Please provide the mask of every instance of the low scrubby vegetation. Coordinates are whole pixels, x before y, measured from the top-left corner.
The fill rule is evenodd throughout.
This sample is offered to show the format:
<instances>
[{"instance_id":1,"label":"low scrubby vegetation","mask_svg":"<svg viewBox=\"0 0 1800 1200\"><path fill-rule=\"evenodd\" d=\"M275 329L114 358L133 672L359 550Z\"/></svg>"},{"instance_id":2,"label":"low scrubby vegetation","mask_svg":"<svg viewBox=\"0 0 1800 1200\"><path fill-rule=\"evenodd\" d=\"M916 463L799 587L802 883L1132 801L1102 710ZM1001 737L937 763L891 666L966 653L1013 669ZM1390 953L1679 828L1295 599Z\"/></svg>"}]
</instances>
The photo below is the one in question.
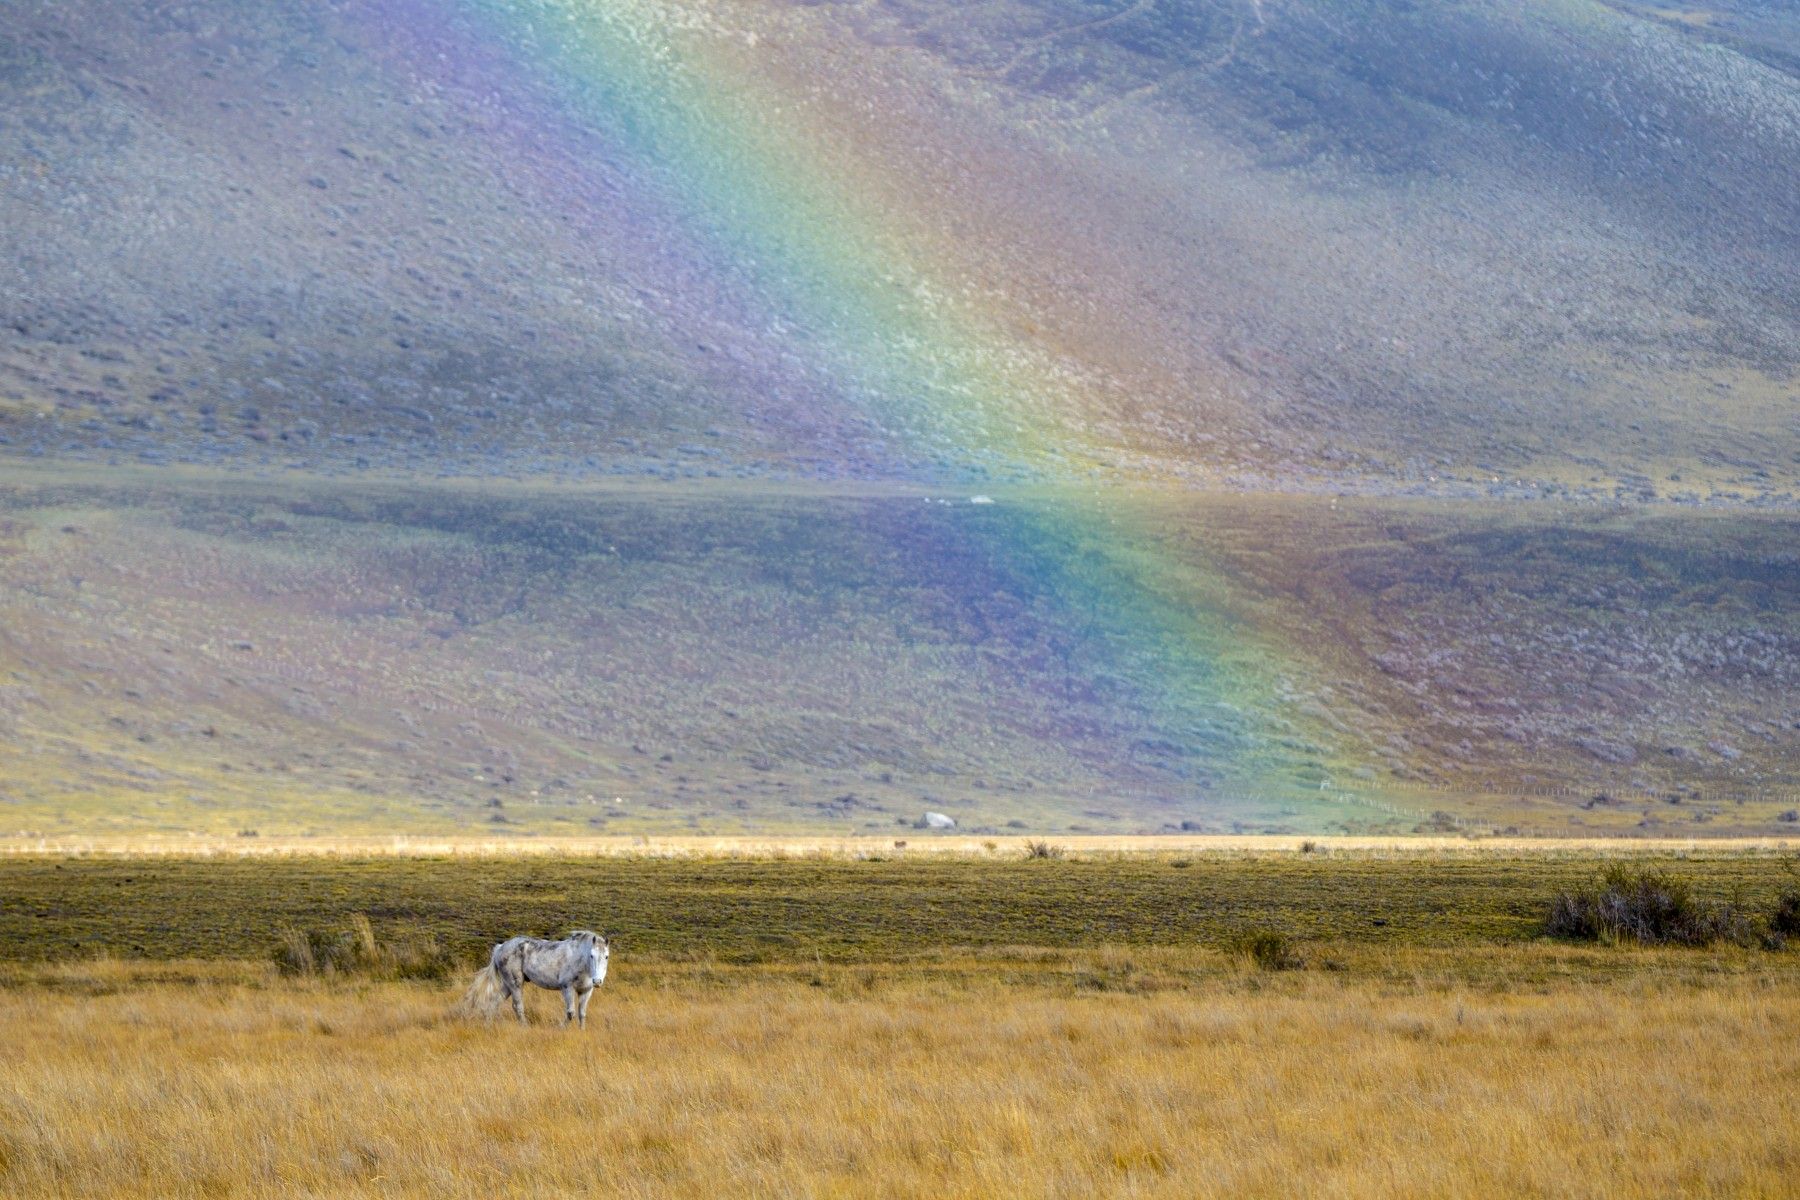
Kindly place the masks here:
<instances>
[{"instance_id":1,"label":"low scrubby vegetation","mask_svg":"<svg viewBox=\"0 0 1800 1200\"><path fill-rule=\"evenodd\" d=\"M1768 924L1771 936L1783 939L1800 937L1800 889L1790 889L1783 892L1778 898L1771 913Z\"/></svg>"},{"instance_id":2,"label":"low scrubby vegetation","mask_svg":"<svg viewBox=\"0 0 1800 1200\"><path fill-rule=\"evenodd\" d=\"M1746 945L1761 941L1758 921L1739 900L1706 901L1697 896L1690 881L1666 869L1616 864L1606 868L1596 886L1562 892L1553 899L1545 923L1546 932L1552 937L1613 943L1630 942L1647 945L1707 945L1722 941Z\"/></svg>"},{"instance_id":3,"label":"low scrubby vegetation","mask_svg":"<svg viewBox=\"0 0 1800 1200\"><path fill-rule=\"evenodd\" d=\"M1478 849L1402 854L1338 850L1322 854L1185 851L1179 859L1095 853L1028 859L1017 840L996 856L944 857L899 852L867 858L639 858L545 853L526 856L0 857L0 960L43 960L97 954L149 959L267 955L286 930L298 930L292 958L318 972L366 970L368 939L345 935L364 913L379 944L435 943L458 962L472 964L509 932L555 935L586 924L629 935L632 957L677 960L708 957L724 963L892 961L954 947L1219 946L1242 930L1274 928L1306 947L1445 945L1534 941L1542 935L1547 902L1559 892L1589 892L1606 860L1591 855ZM1796 884L1783 858L1769 854L1697 849L1680 858L1651 854L1623 860L1647 871L1679 872L1699 897L1733 897L1761 921Z\"/></svg>"}]
</instances>

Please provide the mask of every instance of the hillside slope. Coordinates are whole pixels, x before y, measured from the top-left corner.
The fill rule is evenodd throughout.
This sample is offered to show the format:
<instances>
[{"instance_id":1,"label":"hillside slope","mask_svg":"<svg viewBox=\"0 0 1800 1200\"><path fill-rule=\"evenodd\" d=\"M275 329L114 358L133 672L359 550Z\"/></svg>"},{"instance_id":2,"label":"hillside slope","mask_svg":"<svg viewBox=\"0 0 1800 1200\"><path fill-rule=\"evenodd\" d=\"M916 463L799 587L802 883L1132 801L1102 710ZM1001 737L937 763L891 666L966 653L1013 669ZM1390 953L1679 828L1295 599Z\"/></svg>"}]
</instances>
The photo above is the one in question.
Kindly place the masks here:
<instances>
[{"instance_id":1,"label":"hillside slope","mask_svg":"<svg viewBox=\"0 0 1800 1200\"><path fill-rule=\"evenodd\" d=\"M1004 492L987 506L940 494L672 487L358 487L135 479L16 487L0 495L0 766L14 830L276 832L892 829L936 808L973 830L1412 829L1423 824L1614 832L1776 832L1800 798L1800 530L1792 516L1661 515L1405 502L1342 503Z\"/></svg>"},{"instance_id":2,"label":"hillside slope","mask_svg":"<svg viewBox=\"0 0 1800 1200\"><path fill-rule=\"evenodd\" d=\"M0 432L10 453L404 469L891 477L1173 475L1240 487L1469 490L1502 482L1645 495L1791 495L1800 464L1792 368L1800 336L1800 103L1790 22L1750 2L1682 21L1617 4L1200 0L1188 3L545 3L271 0L128 6L19 1L0 36Z\"/></svg>"},{"instance_id":3,"label":"hillside slope","mask_svg":"<svg viewBox=\"0 0 1800 1200\"><path fill-rule=\"evenodd\" d=\"M246 0L6 0L0 36L0 804L17 830L891 829L933 806L978 829L1481 828L1783 832L1800 801L1800 530L1800 24L1783 4L1458 0Z\"/></svg>"}]
</instances>

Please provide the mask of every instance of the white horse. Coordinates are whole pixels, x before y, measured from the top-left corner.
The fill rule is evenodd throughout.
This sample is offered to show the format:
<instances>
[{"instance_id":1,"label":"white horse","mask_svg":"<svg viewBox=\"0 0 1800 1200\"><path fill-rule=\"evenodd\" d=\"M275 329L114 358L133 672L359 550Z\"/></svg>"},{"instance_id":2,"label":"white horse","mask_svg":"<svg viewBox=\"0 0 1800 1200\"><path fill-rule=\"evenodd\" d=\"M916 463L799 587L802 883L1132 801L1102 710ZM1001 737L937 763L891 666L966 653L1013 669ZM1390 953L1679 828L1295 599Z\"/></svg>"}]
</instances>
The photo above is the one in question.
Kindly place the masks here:
<instances>
[{"instance_id":1,"label":"white horse","mask_svg":"<svg viewBox=\"0 0 1800 1200\"><path fill-rule=\"evenodd\" d=\"M522 991L526 981L547 989L560 990L564 999L565 1024L577 1020L584 1029L586 1012L593 990L605 982L610 952L607 937L582 929L559 941L520 936L498 944L491 954L489 965L477 974L466 999L471 1009L484 1009L491 1015L498 1007L499 999L510 1000L521 1023L526 1023ZM484 1005L479 999L484 992L491 997L496 985L502 996Z\"/></svg>"}]
</instances>

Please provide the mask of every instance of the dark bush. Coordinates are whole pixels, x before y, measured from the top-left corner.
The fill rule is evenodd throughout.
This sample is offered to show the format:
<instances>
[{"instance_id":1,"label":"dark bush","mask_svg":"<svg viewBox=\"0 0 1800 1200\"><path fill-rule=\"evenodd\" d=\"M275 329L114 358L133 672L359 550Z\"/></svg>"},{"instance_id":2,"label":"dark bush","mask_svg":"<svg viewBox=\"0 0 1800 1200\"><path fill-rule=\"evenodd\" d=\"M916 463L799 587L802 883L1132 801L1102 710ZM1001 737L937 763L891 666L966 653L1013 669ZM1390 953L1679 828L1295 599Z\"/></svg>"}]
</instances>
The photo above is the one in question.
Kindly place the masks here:
<instances>
[{"instance_id":1,"label":"dark bush","mask_svg":"<svg viewBox=\"0 0 1800 1200\"><path fill-rule=\"evenodd\" d=\"M1800 936L1800 889L1789 888L1779 896L1769 918L1768 923L1770 934L1783 939Z\"/></svg>"},{"instance_id":2,"label":"dark bush","mask_svg":"<svg viewBox=\"0 0 1800 1200\"><path fill-rule=\"evenodd\" d=\"M1296 969L1304 965L1304 960L1287 936L1276 930L1255 930L1241 933L1228 940L1225 947L1227 952L1249 960L1260 969L1272 971Z\"/></svg>"},{"instance_id":3,"label":"dark bush","mask_svg":"<svg viewBox=\"0 0 1800 1200\"><path fill-rule=\"evenodd\" d=\"M1755 924L1737 902L1709 904L1696 899L1687 880L1666 871L1618 864L1606 868L1597 887L1557 895L1552 902L1545 921L1545 932L1553 937L1614 943L1628 940L1648 945L1704 945L1723 940L1749 945L1758 940Z\"/></svg>"},{"instance_id":4,"label":"dark bush","mask_svg":"<svg viewBox=\"0 0 1800 1200\"><path fill-rule=\"evenodd\" d=\"M1043 840L1029 841L1025 844L1025 858L1030 859L1060 859L1064 857L1065 851L1063 847Z\"/></svg>"}]
</instances>

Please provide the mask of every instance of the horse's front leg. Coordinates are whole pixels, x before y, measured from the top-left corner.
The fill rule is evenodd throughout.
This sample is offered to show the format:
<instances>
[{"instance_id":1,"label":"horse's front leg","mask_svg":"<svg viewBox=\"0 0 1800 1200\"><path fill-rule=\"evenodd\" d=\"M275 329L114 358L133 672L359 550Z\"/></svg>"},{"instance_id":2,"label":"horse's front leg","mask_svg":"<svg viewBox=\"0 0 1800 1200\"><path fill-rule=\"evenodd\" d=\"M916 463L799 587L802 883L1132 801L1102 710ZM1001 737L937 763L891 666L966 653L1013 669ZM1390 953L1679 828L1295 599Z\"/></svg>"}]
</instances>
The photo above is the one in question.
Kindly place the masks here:
<instances>
[{"instance_id":1,"label":"horse's front leg","mask_svg":"<svg viewBox=\"0 0 1800 1200\"><path fill-rule=\"evenodd\" d=\"M585 1029L585 1021L586 1013L594 988L590 986L580 993L578 1009L578 1016L580 1028Z\"/></svg>"},{"instance_id":2,"label":"horse's front leg","mask_svg":"<svg viewBox=\"0 0 1800 1200\"><path fill-rule=\"evenodd\" d=\"M571 985L565 985L561 990L565 1005L565 1026L575 1020L575 988Z\"/></svg>"}]
</instances>

